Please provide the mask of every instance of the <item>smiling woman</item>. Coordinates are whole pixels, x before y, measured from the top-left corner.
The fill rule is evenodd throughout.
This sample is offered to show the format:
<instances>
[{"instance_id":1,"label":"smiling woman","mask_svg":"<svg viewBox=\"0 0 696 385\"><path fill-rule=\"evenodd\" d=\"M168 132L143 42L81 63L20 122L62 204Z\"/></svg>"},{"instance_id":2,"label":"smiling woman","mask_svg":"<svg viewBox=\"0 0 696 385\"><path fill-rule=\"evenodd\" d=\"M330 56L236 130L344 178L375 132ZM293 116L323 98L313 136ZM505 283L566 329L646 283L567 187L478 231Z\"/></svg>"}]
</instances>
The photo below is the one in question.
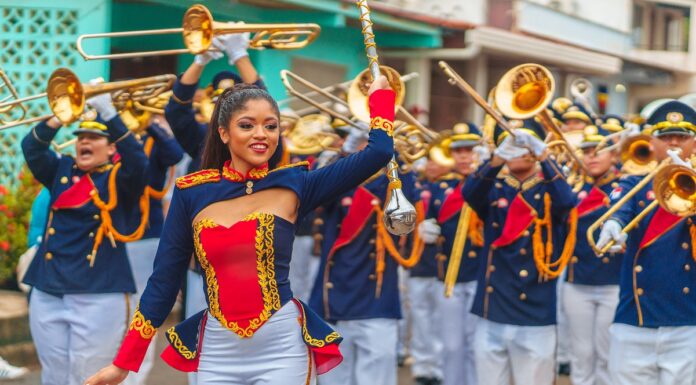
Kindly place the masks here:
<instances>
[{"instance_id":1,"label":"smiling woman","mask_svg":"<svg viewBox=\"0 0 696 385\"><path fill-rule=\"evenodd\" d=\"M315 383L316 375L330 370L343 360L337 346L343 339L302 302L293 298L289 280L289 266L296 223L321 204L355 187L385 166L393 152L392 132L396 95L389 88L385 77L380 77L370 88L369 105L373 122L368 145L365 149L318 170L308 171L307 162L278 166L282 152L277 104L266 91L252 86L239 85L226 90L221 95L209 126L203 158L203 170L178 179L154 264L154 271L142 296L131 325L113 365L106 367L84 383L92 385L117 384L125 379L129 371L138 371L152 338L171 310L193 253L205 272L204 288L209 307L167 331L170 345L161 356L167 363L180 370L198 373L198 384L228 383L301 384Z\"/></svg>"}]
</instances>

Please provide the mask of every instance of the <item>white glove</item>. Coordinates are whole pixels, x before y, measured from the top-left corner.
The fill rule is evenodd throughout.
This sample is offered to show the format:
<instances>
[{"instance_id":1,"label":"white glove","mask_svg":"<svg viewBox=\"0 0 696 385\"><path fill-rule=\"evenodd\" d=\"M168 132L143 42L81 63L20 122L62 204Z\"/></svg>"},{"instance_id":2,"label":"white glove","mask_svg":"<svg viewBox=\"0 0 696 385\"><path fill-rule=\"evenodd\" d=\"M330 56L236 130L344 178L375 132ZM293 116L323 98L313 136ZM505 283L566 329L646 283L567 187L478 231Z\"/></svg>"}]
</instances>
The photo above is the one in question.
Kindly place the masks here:
<instances>
[{"instance_id":1,"label":"white glove","mask_svg":"<svg viewBox=\"0 0 696 385\"><path fill-rule=\"evenodd\" d=\"M519 130L515 132L514 144L519 147L528 149L532 151L536 157L541 156L548 146L540 139L536 137L528 132Z\"/></svg>"},{"instance_id":2,"label":"white glove","mask_svg":"<svg viewBox=\"0 0 696 385\"><path fill-rule=\"evenodd\" d=\"M365 124L363 129L359 129L355 127L350 126L350 130L342 146L342 150L344 153L351 154L357 152L360 147L368 138L369 133L369 129ZM363 126L362 122L357 124Z\"/></svg>"},{"instance_id":3,"label":"white glove","mask_svg":"<svg viewBox=\"0 0 696 385\"><path fill-rule=\"evenodd\" d=\"M693 168L690 162L688 161L683 160L680 156L680 151L678 150L669 149L668 151L667 149L667 155L671 158L672 162L672 164L680 166L688 167L689 169L693 169Z\"/></svg>"},{"instance_id":4,"label":"white glove","mask_svg":"<svg viewBox=\"0 0 696 385\"><path fill-rule=\"evenodd\" d=\"M600 233L599 239L597 243L597 248L601 249L608 244L613 239L615 243L608 251L611 253L619 252L624 248L627 237L628 234L622 233L622 227L620 223L616 220L610 219L604 224Z\"/></svg>"},{"instance_id":5,"label":"white glove","mask_svg":"<svg viewBox=\"0 0 696 385\"><path fill-rule=\"evenodd\" d=\"M423 221L419 224L418 229L418 235L424 242L428 244L432 244L436 242L441 233L441 228L437 223L435 219L431 218Z\"/></svg>"},{"instance_id":6,"label":"white glove","mask_svg":"<svg viewBox=\"0 0 696 385\"><path fill-rule=\"evenodd\" d=\"M515 146L514 142L514 138L510 137L506 137L503 142L499 147L495 149L494 154L499 157L507 161L516 158L523 156L529 153L528 149Z\"/></svg>"},{"instance_id":7,"label":"white glove","mask_svg":"<svg viewBox=\"0 0 696 385\"><path fill-rule=\"evenodd\" d=\"M223 57L224 53L209 49L205 52L200 54L195 55L194 59L194 63L202 66L206 66L210 61L217 60ZM221 45L220 41L221 37L215 37L212 42L212 46L222 50L220 47Z\"/></svg>"},{"instance_id":8,"label":"white glove","mask_svg":"<svg viewBox=\"0 0 696 385\"><path fill-rule=\"evenodd\" d=\"M113 106L111 94L109 93L104 93L92 97L86 100L86 104L96 110L104 121L108 121L114 118L118 114L116 108Z\"/></svg>"},{"instance_id":9,"label":"white glove","mask_svg":"<svg viewBox=\"0 0 696 385\"><path fill-rule=\"evenodd\" d=\"M220 36L218 41L213 41L213 45L227 54L229 65L233 65L241 58L248 56L247 48L249 47L250 35L249 31L244 33L239 33ZM243 25L243 22L238 23Z\"/></svg>"},{"instance_id":10,"label":"white glove","mask_svg":"<svg viewBox=\"0 0 696 385\"><path fill-rule=\"evenodd\" d=\"M475 146L473 150L477 157L479 162L481 163L486 161L490 159L491 155L490 149L486 143L482 143L482 144Z\"/></svg>"}]
</instances>

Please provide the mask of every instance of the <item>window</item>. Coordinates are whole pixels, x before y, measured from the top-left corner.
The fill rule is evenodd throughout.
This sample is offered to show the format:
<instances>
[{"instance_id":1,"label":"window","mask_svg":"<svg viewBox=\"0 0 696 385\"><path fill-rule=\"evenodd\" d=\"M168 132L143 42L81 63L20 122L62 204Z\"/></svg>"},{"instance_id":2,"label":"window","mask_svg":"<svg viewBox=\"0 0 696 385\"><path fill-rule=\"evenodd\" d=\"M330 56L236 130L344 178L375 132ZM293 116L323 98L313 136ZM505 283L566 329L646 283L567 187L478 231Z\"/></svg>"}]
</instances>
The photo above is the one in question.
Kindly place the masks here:
<instances>
[{"instance_id":1,"label":"window","mask_svg":"<svg viewBox=\"0 0 696 385\"><path fill-rule=\"evenodd\" d=\"M636 1L634 4L633 17L633 33L634 43L637 48L649 50L684 52L688 51L688 45L690 21L690 8L686 7L659 3L651 3L643 1Z\"/></svg>"}]
</instances>

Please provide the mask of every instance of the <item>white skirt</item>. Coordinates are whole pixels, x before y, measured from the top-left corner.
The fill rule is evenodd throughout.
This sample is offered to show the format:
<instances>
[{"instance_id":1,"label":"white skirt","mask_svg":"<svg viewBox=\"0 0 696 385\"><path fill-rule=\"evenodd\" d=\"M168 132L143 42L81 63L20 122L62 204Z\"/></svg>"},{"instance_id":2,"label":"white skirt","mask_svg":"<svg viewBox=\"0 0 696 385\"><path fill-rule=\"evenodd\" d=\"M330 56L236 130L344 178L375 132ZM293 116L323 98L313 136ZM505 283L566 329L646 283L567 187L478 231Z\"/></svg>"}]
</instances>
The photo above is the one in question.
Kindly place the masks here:
<instances>
[{"instance_id":1,"label":"white skirt","mask_svg":"<svg viewBox=\"0 0 696 385\"><path fill-rule=\"evenodd\" d=\"M204 333L198 370L197 385L296 385L315 384L315 371L311 353L303 339L299 321L300 313L295 302L289 301L249 338L241 338L236 334L222 326L219 321L209 314Z\"/></svg>"}]
</instances>

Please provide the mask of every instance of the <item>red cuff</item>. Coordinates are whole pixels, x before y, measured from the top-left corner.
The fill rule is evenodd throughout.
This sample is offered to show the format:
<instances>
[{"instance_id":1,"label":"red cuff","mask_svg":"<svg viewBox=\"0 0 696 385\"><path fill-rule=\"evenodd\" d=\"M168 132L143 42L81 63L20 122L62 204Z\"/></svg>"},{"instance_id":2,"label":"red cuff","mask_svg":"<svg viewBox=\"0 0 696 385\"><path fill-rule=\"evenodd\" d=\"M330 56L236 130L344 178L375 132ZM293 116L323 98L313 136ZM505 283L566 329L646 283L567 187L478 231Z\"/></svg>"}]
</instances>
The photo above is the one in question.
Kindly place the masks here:
<instances>
[{"instance_id":1,"label":"red cuff","mask_svg":"<svg viewBox=\"0 0 696 385\"><path fill-rule=\"evenodd\" d=\"M372 93L369 97L370 118L380 117L393 123L395 115L395 107L396 93L390 89L379 89Z\"/></svg>"},{"instance_id":2,"label":"red cuff","mask_svg":"<svg viewBox=\"0 0 696 385\"><path fill-rule=\"evenodd\" d=\"M132 329L129 330L113 363L117 367L131 371L138 372L146 354L152 338L143 338L138 330Z\"/></svg>"}]
</instances>

